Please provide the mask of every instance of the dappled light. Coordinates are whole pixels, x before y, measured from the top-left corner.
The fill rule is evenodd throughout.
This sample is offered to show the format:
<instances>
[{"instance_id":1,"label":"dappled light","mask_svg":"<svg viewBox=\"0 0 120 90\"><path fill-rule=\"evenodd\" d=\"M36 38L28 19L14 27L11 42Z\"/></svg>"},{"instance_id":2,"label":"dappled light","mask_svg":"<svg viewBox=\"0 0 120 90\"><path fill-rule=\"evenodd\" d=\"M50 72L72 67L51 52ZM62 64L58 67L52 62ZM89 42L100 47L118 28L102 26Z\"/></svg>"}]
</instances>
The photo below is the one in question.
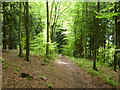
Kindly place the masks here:
<instances>
[{"instance_id":1,"label":"dappled light","mask_svg":"<svg viewBox=\"0 0 120 90\"><path fill-rule=\"evenodd\" d=\"M1 15L2 31L1 35L2 39L1 49L2 55L0 61L2 65L2 75L0 74L2 78L2 88L15 88L19 89L26 88L50 88L48 89L57 88L86 88L84 89L91 88L104 88L105 90L109 88L112 89L118 88L120 83L120 75L118 75L120 68L120 2L100 2L99 0L96 2L60 2L56 0L43 0L40 2L31 2L28 0L25 1L17 0L21 2L4 2L0 3L1 7Z\"/></svg>"}]
</instances>

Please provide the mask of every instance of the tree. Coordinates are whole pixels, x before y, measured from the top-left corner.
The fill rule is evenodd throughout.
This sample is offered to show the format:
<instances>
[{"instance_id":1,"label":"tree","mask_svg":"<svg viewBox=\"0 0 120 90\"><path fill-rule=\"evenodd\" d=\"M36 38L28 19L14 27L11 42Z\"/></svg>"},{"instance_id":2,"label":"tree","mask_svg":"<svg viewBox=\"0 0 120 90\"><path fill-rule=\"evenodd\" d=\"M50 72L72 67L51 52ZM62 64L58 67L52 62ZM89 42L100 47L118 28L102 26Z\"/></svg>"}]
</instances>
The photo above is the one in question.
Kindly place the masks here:
<instances>
[{"instance_id":1,"label":"tree","mask_svg":"<svg viewBox=\"0 0 120 90\"><path fill-rule=\"evenodd\" d=\"M13 49L13 42L12 44L13 39L12 41L13 37L12 35L13 33L13 27L12 23L13 25L12 14L10 14L11 19L10 17L11 23L9 23L10 27L9 32L9 49ZM10 7L11 12L13 8L13 4L11 2Z\"/></svg>"},{"instance_id":2,"label":"tree","mask_svg":"<svg viewBox=\"0 0 120 90\"><path fill-rule=\"evenodd\" d=\"M29 7L28 0L27 0L26 5L26 19L25 17L26 21L25 25L26 29L26 53L25 60L29 61L29 45L30 47L29 42Z\"/></svg>"},{"instance_id":3,"label":"tree","mask_svg":"<svg viewBox=\"0 0 120 90\"><path fill-rule=\"evenodd\" d=\"M119 72L120 70L120 15L119 13L118 20L119 20L118 23L118 44L119 42L118 46L119 52L118 51L119 55L118 53L119 57L118 55L118 60ZM118 83L118 88L120 88L120 73L119 75L118 78L119 76ZM118 3L118 9L119 7L118 12L120 12L120 0Z\"/></svg>"},{"instance_id":4,"label":"tree","mask_svg":"<svg viewBox=\"0 0 120 90\"><path fill-rule=\"evenodd\" d=\"M50 36L51 42L53 42L53 38L55 31L57 22L60 15L61 14L57 14L60 13L60 3L59 2L55 3L55 0L52 2L52 5L50 15L50 21L51 31ZM53 12L53 5L54 7L54 15ZM52 16L52 14L53 14L53 15Z\"/></svg>"},{"instance_id":5,"label":"tree","mask_svg":"<svg viewBox=\"0 0 120 90\"><path fill-rule=\"evenodd\" d=\"M19 45L19 56L22 56L22 51L21 38L21 8L22 4L21 6L21 0L20 0L20 4L19 9L20 10L19 15L19 29L18 33Z\"/></svg>"},{"instance_id":6,"label":"tree","mask_svg":"<svg viewBox=\"0 0 120 90\"><path fill-rule=\"evenodd\" d=\"M84 57L86 60L87 56L87 53L86 42L87 30L88 18L88 10L87 6L88 8L88 3L86 1L86 18L85 31L85 39L84 43L85 49L85 53Z\"/></svg>"},{"instance_id":7,"label":"tree","mask_svg":"<svg viewBox=\"0 0 120 90\"><path fill-rule=\"evenodd\" d=\"M84 34L83 36L84 31L83 33L84 25L83 26L84 21L84 14L83 16L84 12L84 5L82 5L82 13L81 11L82 16L81 23L82 24L81 28L82 26L81 31L80 40L79 49L80 57L82 57L83 48L82 41L83 43L83 38Z\"/></svg>"},{"instance_id":8,"label":"tree","mask_svg":"<svg viewBox=\"0 0 120 90\"><path fill-rule=\"evenodd\" d=\"M119 48L120 49L120 14L119 13L118 20L119 20L118 23L118 44L119 42L118 46L118 50ZM118 60L119 70L120 68L120 58L119 56ZM119 0L118 5L119 11L117 12L120 12L120 2ZM119 52L120 54L120 50L119 50Z\"/></svg>"},{"instance_id":9,"label":"tree","mask_svg":"<svg viewBox=\"0 0 120 90\"><path fill-rule=\"evenodd\" d=\"M99 28L99 22L97 17L95 20L96 24L95 22L95 27L94 40L94 56L93 69L96 70L97 70L96 65L96 58L97 46L97 36ZM97 5L97 11L99 14L100 8L100 2L98 0Z\"/></svg>"},{"instance_id":10,"label":"tree","mask_svg":"<svg viewBox=\"0 0 120 90\"><path fill-rule=\"evenodd\" d=\"M3 34L3 49L7 49L6 44L7 44L6 41L6 30L5 26L6 22L6 14L5 10L6 4L7 3L3 2L3 24L2 28Z\"/></svg>"},{"instance_id":11,"label":"tree","mask_svg":"<svg viewBox=\"0 0 120 90\"><path fill-rule=\"evenodd\" d=\"M49 50L49 24L50 26L49 17L49 11L48 0L46 0L46 4L47 16L47 40L46 51L46 55L48 58Z\"/></svg>"},{"instance_id":12,"label":"tree","mask_svg":"<svg viewBox=\"0 0 120 90\"><path fill-rule=\"evenodd\" d=\"M77 49L78 51L77 46L78 48L77 41L76 31L77 27L76 29L77 25L77 21L75 19L74 24L74 33L75 43L74 56L75 57L77 57Z\"/></svg>"},{"instance_id":13,"label":"tree","mask_svg":"<svg viewBox=\"0 0 120 90\"><path fill-rule=\"evenodd\" d=\"M117 52L118 46L118 27L117 23L118 25L117 20L117 16L114 16L115 28L114 33L114 37L115 41L114 39L115 43L114 43L116 47L114 57L114 71L116 71L117 67L117 54L118 50ZM115 2L114 11L114 13L117 13L117 2Z\"/></svg>"}]
</instances>

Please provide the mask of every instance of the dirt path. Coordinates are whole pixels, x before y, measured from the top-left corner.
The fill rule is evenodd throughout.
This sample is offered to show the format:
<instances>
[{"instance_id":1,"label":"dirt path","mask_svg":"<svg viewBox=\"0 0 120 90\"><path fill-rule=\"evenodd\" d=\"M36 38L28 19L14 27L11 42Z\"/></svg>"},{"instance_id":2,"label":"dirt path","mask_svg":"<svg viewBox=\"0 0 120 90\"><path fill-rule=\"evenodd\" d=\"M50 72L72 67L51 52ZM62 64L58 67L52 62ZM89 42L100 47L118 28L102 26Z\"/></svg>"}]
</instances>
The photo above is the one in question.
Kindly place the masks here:
<instances>
[{"instance_id":1,"label":"dirt path","mask_svg":"<svg viewBox=\"0 0 120 90\"><path fill-rule=\"evenodd\" d=\"M56 76L58 76L62 79L64 79L63 82L61 81L62 83L66 83L68 84L64 87L77 88L75 87L80 88L110 88L113 86L108 85L102 82L104 81L101 80L100 79L98 83L98 79L94 78L95 77L91 78L91 76L86 73L88 72L86 72L76 65L74 62L67 58L63 57L59 57L57 61L55 63L55 67L56 71L55 69Z\"/></svg>"},{"instance_id":2,"label":"dirt path","mask_svg":"<svg viewBox=\"0 0 120 90\"><path fill-rule=\"evenodd\" d=\"M89 75L83 70L79 67L73 62L69 59L64 57L58 57L58 58L54 63L52 66L48 65L41 65L41 59L35 56L30 56L31 62L28 62L23 59L25 58L21 58L16 55L16 52L11 52L13 53L2 53L3 57L9 64L8 68L3 68L3 79L2 77L3 88L47 88L51 83L53 88L114 88L111 86L106 84L100 79L92 77ZM22 72L27 73L33 77L33 79L31 80L26 79L28 78L23 78L20 76ZM17 73L15 71L14 65L16 65L20 67ZM39 78L44 75L46 78L44 79Z\"/></svg>"}]
</instances>

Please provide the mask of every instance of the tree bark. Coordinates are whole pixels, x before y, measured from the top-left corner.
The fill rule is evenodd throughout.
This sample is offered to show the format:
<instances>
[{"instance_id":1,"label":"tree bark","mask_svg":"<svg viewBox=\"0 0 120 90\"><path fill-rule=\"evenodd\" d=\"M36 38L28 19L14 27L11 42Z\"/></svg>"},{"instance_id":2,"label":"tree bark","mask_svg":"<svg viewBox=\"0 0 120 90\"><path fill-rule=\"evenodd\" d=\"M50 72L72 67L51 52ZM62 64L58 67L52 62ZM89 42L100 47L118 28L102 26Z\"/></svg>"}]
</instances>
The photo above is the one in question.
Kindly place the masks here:
<instances>
[{"instance_id":1,"label":"tree bark","mask_svg":"<svg viewBox=\"0 0 120 90\"><path fill-rule=\"evenodd\" d=\"M28 0L27 0L26 5L26 21L25 26L26 24L26 55L25 60L29 61L29 7Z\"/></svg>"},{"instance_id":2,"label":"tree bark","mask_svg":"<svg viewBox=\"0 0 120 90\"><path fill-rule=\"evenodd\" d=\"M120 18L120 14L119 14L118 19L119 20L118 23L118 49L119 49L120 49ZM118 12L120 13L120 2L119 0L118 5L119 11ZM120 58L120 56L118 61L119 61L118 63L120 69ZM119 50L119 54L120 52Z\"/></svg>"},{"instance_id":3,"label":"tree bark","mask_svg":"<svg viewBox=\"0 0 120 90\"><path fill-rule=\"evenodd\" d=\"M46 4L47 16L47 39L46 52L46 57L48 57L49 51L49 23L50 25L49 18L49 11L48 0L46 0Z\"/></svg>"},{"instance_id":4,"label":"tree bark","mask_svg":"<svg viewBox=\"0 0 120 90\"><path fill-rule=\"evenodd\" d=\"M105 51L106 45L106 37L105 39L106 31L106 24L104 27L104 51ZM104 59L103 63L105 63L106 59L105 61L105 53L104 54Z\"/></svg>"},{"instance_id":5,"label":"tree bark","mask_svg":"<svg viewBox=\"0 0 120 90\"><path fill-rule=\"evenodd\" d=\"M116 49L118 49L118 34L117 21L117 16L114 17L115 24L114 37L115 43L114 43L116 47L114 56L114 71L116 71L117 67L117 54L118 50L117 52ZM117 2L115 2L114 11L114 13L117 13Z\"/></svg>"},{"instance_id":6,"label":"tree bark","mask_svg":"<svg viewBox=\"0 0 120 90\"><path fill-rule=\"evenodd\" d=\"M13 27L11 23L10 25L10 29L9 34L9 49L13 49L12 36L12 31ZM12 10L12 6L13 7L11 3L10 5L10 9ZM12 19L11 22L12 24ZM12 18L12 15L11 16Z\"/></svg>"},{"instance_id":7,"label":"tree bark","mask_svg":"<svg viewBox=\"0 0 120 90\"><path fill-rule=\"evenodd\" d=\"M83 47L82 43L83 41L83 32L84 26L82 25L81 31L80 42L79 47L80 51L79 49L80 57L82 57ZM83 10L84 6L83 5L82 10L82 17L81 22L83 25L84 19L84 13L83 15L84 9Z\"/></svg>"},{"instance_id":8,"label":"tree bark","mask_svg":"<svg viewBox=\"0 0 120 90\"><path fill-rule=\"evenodd\" d=\"M7 49L6 44L6 32L5 23L6 17L5 8L6 6L4 1L3 3L3 24L2 28L3 34L3 50L6 49Z\"/></svg>"},{"instance_id":9,"label":"tree bark","mask_svg":"<svg viewBox=\"0 0 120 90\"><path fill-rule=\"evenodd\" d=\"M75 57L77 57L77 40L76 31L77 27L76 29L77 23L75 19L74 24L74 31L75 43L74 56Z\"/></svg>"},{"instance_id":10,"label":"tree bark","mask_svg":"<svg viewBox=\"0 0 120 90\"><path fill-rule=\"evenodd\" d=\"M86 2L86 18L85 31L85 37L84 45L85 47L84 56L85 60L87 57L87 53L86 42L87 30L88 18L88 2Z\"/></svg>"},{"instance_id":11,"label":"tree bark","mask_svg":"<svg viewBox=\"0 0 120 90\"><path fill-rule=\"evenodd\" d=\"M21 11L22 5L21 4L21 0L20 0L20 4L19 9L20 10L19 15L19 29L18 34L19 46L19 55L17 56L22 56L22 51L21 38Z\"/></svg>"},{"instance_id":12,"label":"tree bark","mask_svg":"<svg viewBox=\"0 0 120 90\"><path fill-rule=\"evenodd\" d=\"M118 19L119 20L118 23L118 41L119 45L118 43L118 49L120 49L120 18L120 14L119 14ZM120 73L119 71L119 75L118 78L119 76L118 83L118 88L120 88ZM120 72L120 57L118 57L118 62L119 70ZM119 0L118 5L119 11L118 12L120 13L120 2ZM118 53L120 54L120 50L119 51Z\"/></svg>"},{"instance_id":13,"label":"tree bark","mask_svg":"<svg viewBox=\"0 0 120 90\"><path fill-rule=\"evenodd\" d=\"M95 27L94 40L94 55L93 59L94 59L93 65L93 69L96 70L97 70L96 65L96 58L97 46L97 36L99 28L99 22L97 17L95 20ZM100 8L100 4L99 0L98 0L97 5L97 11L99 14Z\"/></svg>"},{"instance_id":14,"label":"tree bark","mask_svg":"<svg viewBox=\"0 0 120 90\"><path fill-rule=\"evenodd\" d=\"M57 20L56 22L57 17L56 19L57 13L56 15L57 9L58 2L55 6L55 12L54 19L51 29L51 42L53 42L53 37L55 29L56 25L55 27Z\"/></svg>"}]
</instances>

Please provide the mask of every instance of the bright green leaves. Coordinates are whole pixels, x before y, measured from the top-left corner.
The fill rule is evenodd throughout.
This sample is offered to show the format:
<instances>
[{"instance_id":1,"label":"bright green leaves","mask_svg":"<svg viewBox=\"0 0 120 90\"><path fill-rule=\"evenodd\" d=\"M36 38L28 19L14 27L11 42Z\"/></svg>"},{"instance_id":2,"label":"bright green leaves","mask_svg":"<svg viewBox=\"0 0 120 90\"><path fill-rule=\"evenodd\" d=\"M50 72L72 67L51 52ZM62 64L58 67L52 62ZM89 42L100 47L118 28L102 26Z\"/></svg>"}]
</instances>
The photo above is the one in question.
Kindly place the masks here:
<instances>
[{"instance_id":1,"label":"bright green leaves","mask_svg":"<svg viewBox=\"0 0 120 90\"><path fill-rule=\"evenodd\" d=\"M120 13L101 13L97 16L95 17L98 18L111 18L115 16L118 16Z\"/></svg>"}]
</instances>

